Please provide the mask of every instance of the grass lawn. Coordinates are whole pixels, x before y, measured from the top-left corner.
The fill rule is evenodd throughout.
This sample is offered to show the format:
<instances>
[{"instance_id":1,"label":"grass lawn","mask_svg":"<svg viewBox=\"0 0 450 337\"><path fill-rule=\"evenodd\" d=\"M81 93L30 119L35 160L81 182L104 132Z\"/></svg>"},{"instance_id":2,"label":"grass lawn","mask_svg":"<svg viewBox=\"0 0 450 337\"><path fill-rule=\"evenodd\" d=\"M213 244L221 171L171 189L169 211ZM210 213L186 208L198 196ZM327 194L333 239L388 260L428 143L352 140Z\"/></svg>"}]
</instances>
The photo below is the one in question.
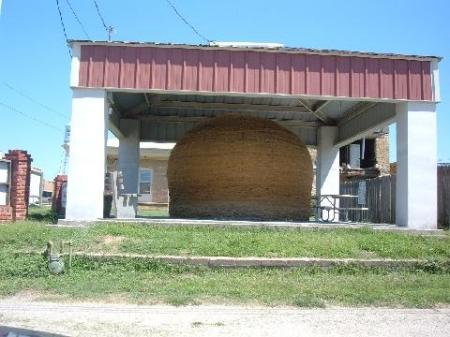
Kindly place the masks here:
<instances>
[{"instance_id":1,"label":"grass lawn","mask_svg":"<svg viewBox=\"0 0 450 337\"><path fill-rule=\"evenodd\" d=\"M204 303L255 303L271 305L293 305L305 307L319 307L335 305L354 306L384 306L429 307L450 304L450 268L432 262L416 268L379 269L344 266L323 269L315 267L291 268L214 268L183 266L173 266L158 262L147 262L135 259L115 258L103 262L85 257L74 257L72 271L59 276L49 275L45 260L39 255L15 254L19 250L43 250L47 241L72 240L75 251L96 252L127 252L149 254L232 256L354 257L359 258L389 257L394 258L417 258L448 262L450 258L450 237L447 233L442 237L430 237L388 232L376 232L369 229L305 230L271 230L263 229L145 226L137 224L100 224L81 229L65 228L52 228L45 226L46 212L37 212L43 220L0 225L0 296L10 296L24 291L33 293L49 298L118 300L136 303L169 303L173 304Z\"/></svg>"},{"instance_id":2,"label":"grass lawn","mask_svg":"<svg viewBox=\"0 0 450 337\"><path fill-rule=\"evenodd\" d=\"M305 307L321 307L333 305L356 306L384 306L431 307L450 303L450 271L403 270L361 269L349 267L338 267L327 270L312 267L285 269L270 268L260 269L251 268L237 269L172 266L166 264L122 259L100 263L84 258L75 258L73 270L61 276L52 276L48 274L44 260L39 256L0 256L3 261L0 265L0 297L16 294L22 291L32 292L47 298L65 299L119 300L135 303L167 303L179 305L184 304L213 303L238 303L276 305L293 305Z\"/></svg>"},{"instance_id":3,"label":"grass lawn","mask_svg":"<svg viewBox=\"0 0 450 337\"><path fill-rule=\"evenodd\" d=\"M261 229L194 227L180 227L147 226L140 224L100 224L81 229L67 228L50 228L39 222L24 222L0 226L0 251L35 250L43 250L47 241L72 240L75 251L97 252L181 255L282 257L376 258L416 258L434 260L450 260L450 238L449 234L439 237L412 235L404 233L374 231L370 229L279 230Z\"/></svg>"}]
</instances>

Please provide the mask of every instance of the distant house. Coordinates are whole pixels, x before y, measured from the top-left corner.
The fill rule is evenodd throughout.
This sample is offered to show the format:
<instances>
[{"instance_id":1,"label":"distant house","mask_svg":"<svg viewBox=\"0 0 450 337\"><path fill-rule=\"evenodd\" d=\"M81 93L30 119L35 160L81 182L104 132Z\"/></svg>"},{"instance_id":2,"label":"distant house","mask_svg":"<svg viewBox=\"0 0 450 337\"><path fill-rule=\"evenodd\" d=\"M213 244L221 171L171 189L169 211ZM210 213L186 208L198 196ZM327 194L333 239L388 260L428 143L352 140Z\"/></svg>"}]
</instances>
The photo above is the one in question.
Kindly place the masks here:
<instances>
[{"instance_id":1,"label":"distant house","mask_svg":"<svg viewBox=\"0 0 450 337\"><path fill-rule=\"evenodd\" d=\"M42 196L44 180L43 177L43 172L42 170L38 168L33 167L31 168L30 181L30 182L29 204L40 204L42 201Z\"/></svg>"},{"instance_id":2,"label":"distant house","mask_svg":"<svg viewBox=\"0 0 450 337\"><path fill-rule=\"evenodd\" d=\"M387 128L386 130L382 130L368 138L359 140L340 148L340 156L341 180L364 179L368 179L390 174L389 149L389 134Z\"/></svg>"},{"instance_id":3,"label":"distant house","mask_svg":"<svg viewBox=\"0 0 450 337\"><path fill-rule=\"evenodd\" d=\"M169 200L169 193L166 173L167 169L168 160L175 143L140 142L140 149L139 187L138 190L139 195L138 202L141 204L168 204ZM118 147L118 139L109 139L107 146L107 167L109 172L117 171Z\"/></svg>"}]
</instances>

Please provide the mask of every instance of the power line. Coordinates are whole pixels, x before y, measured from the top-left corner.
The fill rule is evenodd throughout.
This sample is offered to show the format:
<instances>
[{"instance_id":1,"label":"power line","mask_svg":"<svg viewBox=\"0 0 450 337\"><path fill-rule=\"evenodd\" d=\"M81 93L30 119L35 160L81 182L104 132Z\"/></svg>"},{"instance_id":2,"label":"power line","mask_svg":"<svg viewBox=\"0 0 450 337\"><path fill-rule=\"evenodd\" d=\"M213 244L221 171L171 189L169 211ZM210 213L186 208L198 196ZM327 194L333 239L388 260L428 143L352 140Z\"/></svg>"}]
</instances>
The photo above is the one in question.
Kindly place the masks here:
<instances>
[{"instance_id":1,"label":"power line","mask_svg":"<svg viewBox=\"0 0 450 337\"><path fill-rule=\"evenodd\" d=\"M108 35L108 41L111 41L111 37L113 32L114 32L114 28L115 27L106 25L105 21L98 4L96 0L92 0L94 4L98 15L104 28Z\"/></svg>"},{"instance_id":2,"label":"power line","mask_svg":"<svg viewBox=\"0 0 450 337\"><path fill-rule=\"evenodd\" d=\"M96 0L93 0L93 2L95 6L97 13L101 21L103 26L104 26L105 30L108 28L102 15L100 9Z\"/></svg>"},{"instance_id":3,"label":"power line","mask_svg":"<svg viewBox=\"0 0 450 337\"><path fill-rule=\"evenodd\" d=\"M199 37L208 43L211 42L213 41L207 38L198 31L185 17L181 14L170 0L166 0L166 1L175 13L191 30Z\"/></svg>"},{"instance_id":4,"label":"power line","mask_svg":"<svg viewBox=\"0 0 450 337\"><path fill-rule=\"evenodd\" d=\"M58 111L34 99L20 90L14 87L10 84L4 81L2 81L3 85L10 89L11 91L15 92L21 96L25 98L31 102L36 104L40 106L48 111L58 115L59 116L65 119L69 117Z\"/></svg>"},{"instance_id":5,"label":"power line","mask_svg":"<svg viewBox=\"0 0 450 337\"><path fill-rule=\"evenodd\" d=\"M63 130L42 120L36 118L28 115L25 113L9 105L2 102L0 102L0 106L2 106L10 110L11 111L18 113L24 116L49 128L51 128L59 132L62 132Z\"/></svg>"},{"instance_id":6,"label":"power line","mask_svg":"<svg viewBox=\"0 0 450 337\"><path fill-rule=\"evenodd\" d=\"M69 0L65 0L67 4L75 18L88 40L90 40L89 34L87 32L84 26L76 13Z\"/></svg>"},{"instance_id":7,"label":"power line","mask_svg":"<svg viewBox=\"0 0 450 337\"><path fill-rule=\"evenodd\" d=\"M59 14L60 21L62 28L63 33L66 41L67 48L68 48L69 55L72 59L72 53L70 48L68 44L67 45L68 37L67 32L65 26L62 14L60 7L60 5L59 0L56 0L57 9Z\"/></svg>"}]
</instances>

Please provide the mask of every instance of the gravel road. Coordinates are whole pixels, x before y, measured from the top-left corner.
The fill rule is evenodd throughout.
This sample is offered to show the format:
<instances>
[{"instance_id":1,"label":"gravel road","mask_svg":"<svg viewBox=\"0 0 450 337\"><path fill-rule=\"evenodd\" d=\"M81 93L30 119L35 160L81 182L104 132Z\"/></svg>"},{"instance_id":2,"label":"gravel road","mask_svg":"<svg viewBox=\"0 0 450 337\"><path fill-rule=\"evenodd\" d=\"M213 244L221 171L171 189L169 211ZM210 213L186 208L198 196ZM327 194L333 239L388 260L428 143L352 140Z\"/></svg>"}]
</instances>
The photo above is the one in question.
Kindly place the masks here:
<instances>
[{"instance_id":1,"label":"gravel road","mask_svg":"<svg viewBox=\"0 0 450 337\"><path fill-rule=\"evenodd\" d=\"M450 337L450 308L433 309L343 308L313 309L302 309L278 307L274 308L251 306L231 306L209 305L175 307L164 305L155 305L151 306L101 303L65 303L39 302L13 298L0 300L0 336L5 335L6 327L22 328L67 336L209 336L318 336L322 337L349 336L406 337L419 336Z\"/></svg>"}]
</instances>

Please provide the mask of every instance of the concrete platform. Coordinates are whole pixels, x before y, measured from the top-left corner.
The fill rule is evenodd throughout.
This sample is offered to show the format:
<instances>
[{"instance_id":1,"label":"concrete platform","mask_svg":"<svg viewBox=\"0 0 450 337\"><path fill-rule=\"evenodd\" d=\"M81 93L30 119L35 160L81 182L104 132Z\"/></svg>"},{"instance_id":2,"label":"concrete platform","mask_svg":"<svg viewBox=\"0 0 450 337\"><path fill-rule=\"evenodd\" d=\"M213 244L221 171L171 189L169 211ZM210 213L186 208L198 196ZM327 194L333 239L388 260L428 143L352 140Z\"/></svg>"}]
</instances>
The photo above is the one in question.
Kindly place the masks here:
<instances>
[{"instance_id":1,"label":"concrete platform","mask_svg":"<svg viewBox=\"0 0 450 337\"><path fill-rule=\"evenodd\" d=\"M293 230L316 229L351 229L370 228L374 230L404 232L426 235L443 235L444 231L439 229L433 230L417 230L404 227L399 227L393 224L383 224L352 222L316 222L312 221L304 222L276 221L255 221L233 220L201 219L181 219L173 218L148 217L144 218L125 219L117 218L100 219L92 221L84 221L65 219L59 219L57 226L64 227L68 226L73 227L82 227L98 223L138 223L144 225L181 226L212 227L229 227L252 228L261 228L278 230L284 230L289 229Z\"/></svg>"}]
</instances>

